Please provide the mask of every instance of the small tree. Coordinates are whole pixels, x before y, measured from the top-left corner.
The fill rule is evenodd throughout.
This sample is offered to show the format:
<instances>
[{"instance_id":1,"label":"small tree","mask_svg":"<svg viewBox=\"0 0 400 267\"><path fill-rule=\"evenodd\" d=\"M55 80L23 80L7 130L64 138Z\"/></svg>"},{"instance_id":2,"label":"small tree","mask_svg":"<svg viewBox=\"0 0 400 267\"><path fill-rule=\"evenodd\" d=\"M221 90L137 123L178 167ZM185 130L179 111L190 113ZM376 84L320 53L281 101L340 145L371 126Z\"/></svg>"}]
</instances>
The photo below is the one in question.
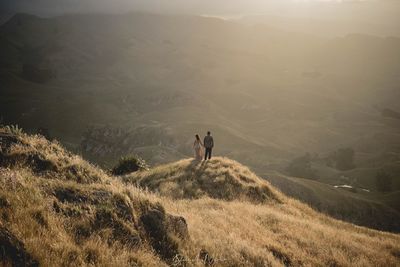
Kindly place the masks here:
<instances>
[{"instance_id":1,"label":"small tree","mask_svg":"<svg viewBox=\"0 0 400 267\"><path fill-rule=\"evenodd\" d=\"M375 181L377 189L378 190L382 192L387 192L391 191L392 187L392 178L385 170L382 170L378 171L375 177Z\"/></svg>"},{"instance_id":2,"label":"small tree","mask_svg":"<svg viewBox=\"0 0 400 267\"><path fill-rule=\"evenodd\" d=\"M122 157L117 164L111 171L113 175L122 175L134 172L141 170L145 170L149 169L149 168L147 164L144 160L139 157L135 156L128 156L126 157Z\"/></svg>"}]
</instances>

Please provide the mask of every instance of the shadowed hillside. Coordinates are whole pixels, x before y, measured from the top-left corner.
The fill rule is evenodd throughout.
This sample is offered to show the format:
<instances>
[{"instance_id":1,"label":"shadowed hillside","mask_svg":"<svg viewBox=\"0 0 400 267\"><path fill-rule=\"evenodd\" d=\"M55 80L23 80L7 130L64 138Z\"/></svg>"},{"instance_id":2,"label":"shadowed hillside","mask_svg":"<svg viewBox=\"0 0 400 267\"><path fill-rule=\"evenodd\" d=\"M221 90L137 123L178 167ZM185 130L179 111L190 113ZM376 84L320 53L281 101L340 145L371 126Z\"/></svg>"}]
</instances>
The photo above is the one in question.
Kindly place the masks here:
<instances>
[{"instance_id":1,"label":"shadowed hillside","mask_svg":"<svg viewBox=\"0 0 400 267\"><path fill-rule=\"evenodd\" d=\"M38 136L29 136L4 127L0 131L0 204L0 259L2 265L49 266L161 266L165 265L186 266L300 266L306 265L341 266L396 266L400 259L400 235L376 231L335 220L314 211L305 205L283 195L238 163L222 158L217 158L203 165L193 163L188 160L123 177L114 177L65 150L56 142L51 143ZM161 193L147 192L126 183L149 184L148 188ZM183 189L179 194L178 186ZM200 184L200 176L204 183Z\"/></svg>"},{"instance_id":2,"label":"shadowed hillside","mask_svg":"<svg viewBox=\"0 0 400 267\"><path fill-rule=\"evenodd\" d=\"M363 192L363 190L334 188L334 186L307 179L289 177L275 172L262 175L273 185L278 188L287 195L297 199L311 206L316 210L333 217L342 220L359 225L368 227L384 231L400 232L400 224L399 193L390 193L383 196L369 192Z\"/></svg>"},{"instance_id":3,"label":"shadowed hillside","mask_svg":"<svg viewBox=\"0 0 400 267\"><path fill-rule=\"evenodd\" d=\"M159 202L152 200L138 189L124 186L101 170L65 150L58 143L51 143L41 137L21 134L15 135L4 129L0 129L0 182L0 209L1 213L0 232L0 264L16 266L80 266L91 265L114 266L127 266L138 265L143 266L172 264L175 256L187 237L187 226L184 218L167 213Z\"/></svg>"}]
</instances>

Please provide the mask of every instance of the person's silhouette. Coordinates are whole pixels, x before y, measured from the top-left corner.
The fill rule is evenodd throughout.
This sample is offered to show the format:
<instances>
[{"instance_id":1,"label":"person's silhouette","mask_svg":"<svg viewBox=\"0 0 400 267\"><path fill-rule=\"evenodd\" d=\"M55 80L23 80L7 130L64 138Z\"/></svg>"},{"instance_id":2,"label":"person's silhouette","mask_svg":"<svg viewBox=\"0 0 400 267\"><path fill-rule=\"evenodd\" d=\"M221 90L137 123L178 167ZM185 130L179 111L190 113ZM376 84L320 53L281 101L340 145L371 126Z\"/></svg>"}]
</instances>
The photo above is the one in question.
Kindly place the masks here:
<instances>
[{"instance_id":1,"label":"person's silhouette","mask_svg":"<svg viewBox=\"0 0 400 267\"><path fill-rule=\"evenodd\" d=\"M212 136L211 135L210 131L208 131L207 134L207 136L205 136L203 144L204 144L205 150L205 156L204 160L211 159L212 155L212 150L214 146L214 141Z\"/></svg>"}]
</instances>

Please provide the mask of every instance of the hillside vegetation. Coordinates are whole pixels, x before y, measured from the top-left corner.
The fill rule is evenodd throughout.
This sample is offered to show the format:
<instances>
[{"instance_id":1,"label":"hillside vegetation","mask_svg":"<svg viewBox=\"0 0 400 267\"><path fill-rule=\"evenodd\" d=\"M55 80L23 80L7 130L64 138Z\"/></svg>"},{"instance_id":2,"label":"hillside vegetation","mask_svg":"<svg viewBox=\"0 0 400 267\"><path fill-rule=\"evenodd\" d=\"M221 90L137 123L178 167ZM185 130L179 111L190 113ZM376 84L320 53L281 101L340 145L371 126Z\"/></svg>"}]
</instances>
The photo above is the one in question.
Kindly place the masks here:
<instances>
[{"instance_id":1,"label":"hillside vegetation","mask_svg":"<svg viewBox=\"0 0 400 267\"><path fill-rule=\"evenodd\" d=\"M311 206L316 210L333 217L342 220L355 224L384 231L388 231L398 233L400 232L400 211L399 206L400 196L399 192L386 194L382 196L371 192L367 192L360 190L335 188L334 186L311 180L286 176L276 172L270 172L262 175L266 179L274 186L280 189L284 194L297 199Z\"/></svg>"},{"instance_id":2,"label":"hillside vegetation","mask_svg":"<svg viewBox=\"0 0 400 267\"><path fill-rule=\"evenodd\" d=\"M332 219L314 211L307 206L285 196L237 162L222 158L217 158L203 165L186 160L139 173L122 177L114 177L65 150L56 142L50 142L41 137L12 132L3 128L0 132L0 260L2 265L29 266L159 266L167 265L186 266L397 266L400 261L400 236L359 227ZM147 188L155 193L138 188L136 184Z\"/></svg>"},{"instance_id":3,"label":"hillside vegetation","mask_svg":"<svg viewBox=\"0 0 400 267\"><path fill-rule=\"evenodd\" d=\"M146 172L138 172L131 175L127 175L123 177L124 181L149 190L159 193L160 195L176 199L196 199L206 197L230 201L249 201L255 203L280 202L281 197L279 193L263 180L258 177L247 168L234 161L224 158L217 157L209 161L199 161L188 159L174 163L157 167L150 171Z\"/></svg>"},{"instance_id":4,"label":"hillside vegetation","mask_svg":"<svg viewBox=\"0 0 400 267\"><path fill-rule=\"evenodd\" d=\"M17 14L0 27L0 82L0 116L8 123L16 123L33 132L39 127L45 127L60 141L80 150L97 163L108 162L125 154L140 153L148 160L156 164L174 161L190 154L194 128L201 134L210 129L218 140L218 153L263 170L285 166L288 161L305 152L328 153L344 145L357 147L356 153L365 153L366 159L374 158L378 153L394 155L384 161L397 165L400 129L397 120L381 116L381 109L399 110L398 74L400 70L400 39L358 35L330 38L288 32L266 26L254 27L231 21L205 17L134 13L122 15L90 14L69 15L50 18L42 18L26 14ZM42 79L48 72L56 74Z\"/></svg>"},{"instance_id":5,"label":"hillside vegetation","mask_svg":"<svg viewBox=\"0 0 400 267\"><path fill-rule=\"evenodd\" d=\"M0 26L0 123L16 123L31 133L38 133L40 128L45 130L69 149L104 167L111 167L120 156L138 154L153 165L175 162L192 155L193 138L196 133L203 135L209 129L215 138L215 153L238 161L248 166L259 175L271 172L278 172L283 175L298 176L285 171L292 161L308 152L315 157L310 170L303 178L314 179L326 185L320 187L311 182L307 184L317 192L299 196L296 192L290 195L301 200L307 200L312 207L348 221L390 231L398 231L398 217L393 210L400 201L400 133L399 106L400 39L354 34L346 36L330 37L291 32L271 26L277 24L252 26L242 20L225 20L209 17L132 13L128 14L78 14L44 18L26 14L16 14ZM344 176L361 188L368 189L372 194L353 194L357 199L364 198L368 203L350 200L359 215L355 218L354 209L342 201L340 192L328 200L323 196L324 188L351 183L341 181ZM338 170L336 165L328 166L325 159L342 148L351 148L354 152L354 169ZM377 192L376 175L383 170L391 175L392 182L388 194ZM287 187L297 187L298 181L274 184L280 191L288 192ZM371 217L382 219L382 223L369 223ZM370 207L382 207L379 211L370 213Z\"/></svg>"}]
</instances>

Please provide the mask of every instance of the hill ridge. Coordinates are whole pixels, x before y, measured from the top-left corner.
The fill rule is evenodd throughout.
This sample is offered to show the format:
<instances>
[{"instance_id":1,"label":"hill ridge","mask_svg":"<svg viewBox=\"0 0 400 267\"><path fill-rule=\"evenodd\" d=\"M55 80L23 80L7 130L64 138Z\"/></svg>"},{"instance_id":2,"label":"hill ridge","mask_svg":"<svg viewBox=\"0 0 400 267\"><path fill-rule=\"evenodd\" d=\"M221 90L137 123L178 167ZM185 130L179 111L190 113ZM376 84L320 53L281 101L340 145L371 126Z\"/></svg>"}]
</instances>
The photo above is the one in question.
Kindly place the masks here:
<instances>
[{"instance_id":1,"label":"hill ridge","mask_svg":"<svg viewBox=\"0 0 400 267\"><path fill-rule=\"evenodd\" d=\"M215 157L207 161L198 161L191 159L186 159L176 162L155 167L153 170L134 173L122 177L123 181L175 199L197 199L203 197L207 197L229 201L238 200L249 201L255 203L282 202L284 197L265 180L258 177L246 167L236 161L222 157Z\"/></svg>"},{"instance_id":2,"label":"hill ridge","mask_svg":"<svg viewBox=\"0 0 400 267\"><path fill-rule=\"evenodd\" d=\"M112 176L62 148L57 142L50 142L39 136L32 136L21 133L13 133L1 127L0 132L0 246L0 264L17 264L22 262L29 266L45 265L100 266L172 266L317 266L395 266L400 260L400 235L376 231L335 220L313 210L307 206L280 193L271 186L269 198L259 202L244 198L227 199L213 195L207 186L202 193L192 198L178 198L142 190L132 184L133 178L151 174L152 170L120 177ZM242 172L262 186L269 185L234 161L218 158L204 164L235 166L238 170L226 173L225 177L238 178ZM174 165L190 168L190 160L184 160ZM153 174L163 170L164 166L153 168ZM240 190L238 196L244 193Z\"/></svg>"}]
</instances>

